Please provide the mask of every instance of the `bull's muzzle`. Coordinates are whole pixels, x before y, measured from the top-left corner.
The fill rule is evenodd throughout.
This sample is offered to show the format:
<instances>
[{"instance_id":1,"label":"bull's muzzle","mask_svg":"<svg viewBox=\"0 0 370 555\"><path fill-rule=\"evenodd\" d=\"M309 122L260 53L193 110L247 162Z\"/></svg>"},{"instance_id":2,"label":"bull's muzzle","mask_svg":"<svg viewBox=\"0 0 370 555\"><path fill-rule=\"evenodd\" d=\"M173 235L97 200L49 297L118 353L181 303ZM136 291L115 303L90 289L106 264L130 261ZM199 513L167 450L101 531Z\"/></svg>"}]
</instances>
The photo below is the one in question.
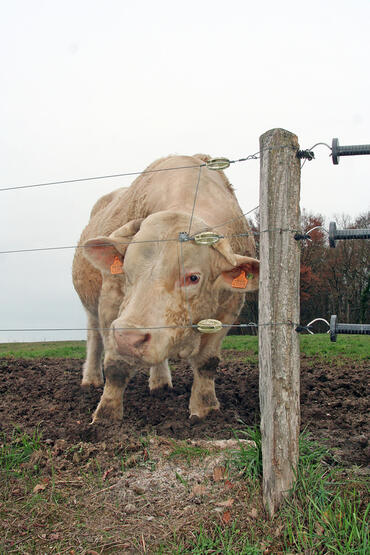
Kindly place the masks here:
<instances>
[{"instance_id":1,"label":"bull's muzzle","mask_svg":"<svg viewBox=\"0 0 370 555\"><path fill-rule=\"evenodd\" d=\"M140 330L130 330L114 329L113 331L115 340L117 347L118 352L122 355L127 355L140 356L144 347L148 345L151 339L151 334L145 332Z\"/></svg>"}]
</instances>

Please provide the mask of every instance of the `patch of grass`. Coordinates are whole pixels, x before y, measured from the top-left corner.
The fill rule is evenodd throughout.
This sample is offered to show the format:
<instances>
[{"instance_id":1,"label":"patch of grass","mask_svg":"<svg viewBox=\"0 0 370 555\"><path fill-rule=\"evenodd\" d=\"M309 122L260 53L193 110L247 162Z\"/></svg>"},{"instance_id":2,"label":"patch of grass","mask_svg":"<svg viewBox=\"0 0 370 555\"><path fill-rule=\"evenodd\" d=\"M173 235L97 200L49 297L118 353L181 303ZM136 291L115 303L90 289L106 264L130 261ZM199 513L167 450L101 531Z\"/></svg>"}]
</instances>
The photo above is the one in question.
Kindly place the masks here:
<instances>
[{"instance_id":1,"label":"patch of grass","mask_svg":"<svg viewBox=\"0 0 370 555\"><path fill-rule=\"evenodd\" d=\"M281 515L285 521L284 538L286 546L304 552L343 554L367 554L370 549L368 519L370 504L366 501L369 493L366 480L355 475L351 472L335 466L331 467L324 461L331 452L317 443L309 440L308 436L303 435L300 442L300 457L297 473L297 479L291 495L281 510Z\"/></svg>"},{"instance_id":2,"label":"patch of grass","mask_svg":"<svg viewBox=\"0 0 370 555\"><path fill-rule=\"evenodd\" d=\"M262 448L261 433L258 426L248 427L244 430L242 430L235 434L238 440L240 435L246 436L244 438L255 442L255 446L253 446L239 442L239 446L237 450L232 451L229 462L230 462L236 467L240 474L248 478L259 479L262 475Z\"/></svg>"},{"instance_id":3,"label":"patch of grass","mask_svg":"<svg viewBox=\"0 0 370 555\"><path fill-rule=\"evenodd\" d=\"M313 356L325 359L330 359L334 357L346 357L355 360L366 360L370 358L370 337L359 335L339 335L336 342L331 342L328 334L315 334L313 335L300 335L300 349L302 354L312 357ZM258 362L258 336L227 336L224 340L222 348L226 350L231 349L248 353L252 362Z\"/></svg>"},{"instance_id":4,"label":"patch of grass","mask_svg":"<svg viewBox=\"0 0 370 555\"><path fill-rule=\"evenodd\" d=\"M328 334L316 334L314 335L301 335L300 338L301 352L308 356L318 356L326 359L330 359L334 357L347 357L356 360L368 360L370 357L370 337L358 335L339 335L336 342L331 342Z\"/></svg>"},{"instance_id":5,"label":"patch of grass","mask_svg":"<svg viewBox=\"0 0 370 555\"><path fill-rule=\"evenodd\" d=\"M141 436L135 446L135 444L127 450L121 446L114 455L120 462L121 471L125 472L131 468L138 467L145 468L153 472L156 467L156 461L152 458L150 448L150 436Z\"/></svg>"},{"instance_id":6,"label":"patch of grass","mask_svg":"<svg viewBox=\"0 0 370 555\"><path fill-rule=\"evenodd\" d=\"M313 335L300 335L301 353L307 356L321 357L326 360L335 357L346 357L355 360L366 360L370 358L370 340L369 336L353 335L339 335L336 342L331 342L328 334L317 334ZM26 358L25 359L45 357L56 358L85 358L86 352L86 341L61 341L56 342L16 343L0 343L0 357ZM242 336L230 335L223 340L223 349L240 351L247 356L244 362L253 363L258 363L258 336Z\"/></svg>"},{"instance_id":7,"label":"patch of grass","mask_svg":"<svg viewBox=\"0 0 370 555\"><path fill-rule=\"evenodd\" d=\"M0 343L0 357L4 357L23 358L28 359L45 357L54 358L75 358L84 359L86 355L86 341L61 341L59 342L46 342L24 343Z\"/></svg>"},{"instance_id":8,"label":"patch of grass","mask_svg":"<svg viewBox=\"0 0 370 555\"><path fill-rule=\"evenodd\" d=\"M193 484L186 471L186 462L195 468L198 458L213 454L206 449L182 442L174 443L171 455L179 459L179 466L172 476L183 485L183 498L166 499L168 514L162 508L157 516L154 507L159 498L155 494L152 512L130 516L125 513L120 488L113 487L122 478L116 468L109 477L103 476L112 463L105 458L83 457L82 444L73 445L64 454L65 462L69 462L74 453L81 455L81 463L63 465L62 455L47 451L57 464L52 469L52 474L41 466L38 475L25 467L32 465L33 453L42 449L39 432L29 436L17 430L1 444L1 474L9 476L2 482L4 493L0 505L0 553L56 553L74 551L124 552L128 545L137 545L137 552L187 554L230 554L294 553L367 555L369 551L369 533L367 521L369 516L368 491L365 478L353 469L343 469L336 462L328 449L313 441L304 433L300 439L300 456L296 483L288 499L272 520L265 517L261 501L261 443L258 426L237 432L238 437L252 439L257 443L255 448L240 443L240 449L232 453L233 466L229 463L226 482L210 482L209 488L199 504L194 505L189 495ZM134 454L140 455L140 466L148 467L150 460L150 437L141 437L131 442ZM171 510L179 502L190 505L190 513L172 515ZM234 498L234 503L218 512L214 508L226 497ZM153 531L145 517L157 520ZM36 484L44 484L46 488L39 491L33 490ZM150 501L150 488L144 493ZM141 502L137 499L133 502L139 508ZM168 536L170 529L178 531Z\"/></svg>"},{"instance_id":9,"label":"patch of grass","mask_svg":"<svg viewBox=\"0 0 370 555\"><path fill-rule=\"evenodd\" d=\"M239 351L247 351L254 355L258 355L258 337L256 336L229 335L225 337L222 346L222 348L226 350L231 349Z\"/></svg>"},{"instance_id":10,"label":"patch of grass","mask_svg":"<svg viewBox=\"0 0 370 555\"><path fill-rule=\"evenodd\" d=\"M188 480L187 480L181 476L182 475L177 472L175 472L175 476L178 481L186 488L188 489L189 485Z\"/></svg>"},{"instance_id":11,"label":"patch of grass","mask_svg":"<svg viewBox=\"0 0 370 555\"><path fill-rule=\"evenodd\" d=\"M300 453L297 471L297 478L290 496L275 517L277 521L283 522L283 541L286 550L302 553L365 554L370 551L368 520L370 509L368 484L365 479L336 465L332 466L326 461L333 462L330 450L316 442L310 440L308 434L302 434L300 438ZM262 475L261 435L258 428L248 428L240 432L256 442L256 447L241 444L238 450L231 453L230 462L248 480L260 480Z\"/></svg>"},{"instance_id":12,"label":"patch of grass","mask_svg":"<svg viewBox=\"0 0 370 555\"><path fill-rule=\"evenodd\" d=\"M41 435L36 428L34 435L30 436L15 428L10 438L7 438L4 433L0 438L0 468L7 473L18 470L22 464L28 462L33 452L38 450L40 448L41 440Z\"/></svg>"},{"instance_id":13,"label":"patch of grass","mask_svg":"<svg viewBox=\"0 0 370 555\"><path fill-rule=\"evenodd\" d=\"M168 459L185 459L190 466L192 459L197 458L203 458L210 455L210 450L206 448L198 446L190 445L185 441L181 442L172 442L172 452L168 455Z\"/></svg>"},{"instance_id":14,"label":"patch of grass","mask_svg":"<svg viewBox=\"0 0 370 555\"><path fill-rule=\"evenodd\" d=\"M201 526L199 531L189 534L189 539L185 542L183 541L176 545L176 538L171 550L172 551L168 551L169 546L161 546L157 552L158 554L172 553L178 555L184 555L189 554L202 555L214 553L226 555L234 555L238 554L249 555L260 555L263 551L256 541L253 533L242 532L234 522L230 527L225 527L217 525L211 530L206 530Z\"/></svg>"}]
</instances>

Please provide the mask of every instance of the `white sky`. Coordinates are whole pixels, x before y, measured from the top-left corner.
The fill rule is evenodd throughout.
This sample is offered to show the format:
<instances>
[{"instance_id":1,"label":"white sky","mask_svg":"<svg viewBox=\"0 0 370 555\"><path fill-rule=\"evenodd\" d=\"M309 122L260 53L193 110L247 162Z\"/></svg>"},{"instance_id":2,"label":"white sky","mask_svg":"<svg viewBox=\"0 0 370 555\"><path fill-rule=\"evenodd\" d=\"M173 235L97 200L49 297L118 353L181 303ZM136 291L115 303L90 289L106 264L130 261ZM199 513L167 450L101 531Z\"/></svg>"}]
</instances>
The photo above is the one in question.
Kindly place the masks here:
<instances>
[{"instance_id":1,"label":"white sky","mask_svg":"<svg viewBox=\"0 0 370 555\"><path fill-rule=\"evenodd\" d=\"M171 153L190 154L201 152L233 159L258 151L260 134L280 126L297 134L302 149L338 137L341 145L370 143L370 100L369 43L370 2L366 0L289 1L205 0L181 2L165 0L135 2L124 0L0 0L1 11L0 24L0 188L57 180L140 170L157 158ZM71 282L70 272L73 250L0 255L0 329L85 327L85 316ZM129 177L0 193L0 250L75 245L93 204L102 195L131 181ZM344 158L334 167L325 147L317 148L315 161L307 162L302 173L301 206L331 219L335 213L356 216L369 208L370 156ZM227 171L244 212L258 204L259 161L251 161L233 166ZM84 338L82 332L0 332L0 341L29 341Z\"/></svg>"}]
</instances>

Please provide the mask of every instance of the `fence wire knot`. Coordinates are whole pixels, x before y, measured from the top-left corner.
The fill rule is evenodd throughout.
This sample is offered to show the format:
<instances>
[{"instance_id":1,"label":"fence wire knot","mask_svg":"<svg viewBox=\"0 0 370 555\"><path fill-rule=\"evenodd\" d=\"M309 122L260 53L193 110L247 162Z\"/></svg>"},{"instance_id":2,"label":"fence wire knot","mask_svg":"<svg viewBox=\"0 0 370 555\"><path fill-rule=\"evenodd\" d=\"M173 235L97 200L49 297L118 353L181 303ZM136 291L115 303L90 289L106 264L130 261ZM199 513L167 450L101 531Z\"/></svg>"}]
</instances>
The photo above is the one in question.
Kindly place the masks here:
<instances>
[{"instance_id":1,"label":"fence wire knot","mask_svg":"<svg viewBox=\"0 0 370 555\"><path fill-rule=\"evenodd\" d=\"M179 232L179 236L178 238L180 242L186 242L192 240L187 232Z\"/></svg>"}]
</instances>

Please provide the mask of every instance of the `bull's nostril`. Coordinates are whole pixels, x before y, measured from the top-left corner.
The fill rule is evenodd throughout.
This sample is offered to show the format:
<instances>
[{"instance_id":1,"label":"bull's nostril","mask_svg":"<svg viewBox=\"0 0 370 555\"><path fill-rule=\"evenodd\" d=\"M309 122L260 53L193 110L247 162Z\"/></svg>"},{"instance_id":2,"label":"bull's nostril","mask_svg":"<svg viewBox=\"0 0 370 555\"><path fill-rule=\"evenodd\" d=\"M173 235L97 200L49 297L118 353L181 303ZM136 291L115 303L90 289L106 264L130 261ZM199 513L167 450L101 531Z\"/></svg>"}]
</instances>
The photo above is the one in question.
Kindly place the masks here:
<instances>
[{"instance_id":1,"label":"bull's nostril","mask_svg":"<svg viewBox=\"0 0 370 555\"><path fill-rule=\"evenodd\" d=\"M134 344L133 346L136 348L143 345L145 343L149 342L151 336L149 333L145 333L147 334L144 334L139 338L137 340Z\"/></svg>"},{"instance_id":2,"label":"bull's nostril","mask_svg":"<svg viewBox=\"0 0 370 555\"><path fill-rule=\"evenodd\" d=\"M118 347L121 351L128 352L133 350L131 349L137 349L143 346L151 340L151 334L147 333L142 333L141 331L125 330L114 329L114 336Z\"/></svg>"}]
</instances>

